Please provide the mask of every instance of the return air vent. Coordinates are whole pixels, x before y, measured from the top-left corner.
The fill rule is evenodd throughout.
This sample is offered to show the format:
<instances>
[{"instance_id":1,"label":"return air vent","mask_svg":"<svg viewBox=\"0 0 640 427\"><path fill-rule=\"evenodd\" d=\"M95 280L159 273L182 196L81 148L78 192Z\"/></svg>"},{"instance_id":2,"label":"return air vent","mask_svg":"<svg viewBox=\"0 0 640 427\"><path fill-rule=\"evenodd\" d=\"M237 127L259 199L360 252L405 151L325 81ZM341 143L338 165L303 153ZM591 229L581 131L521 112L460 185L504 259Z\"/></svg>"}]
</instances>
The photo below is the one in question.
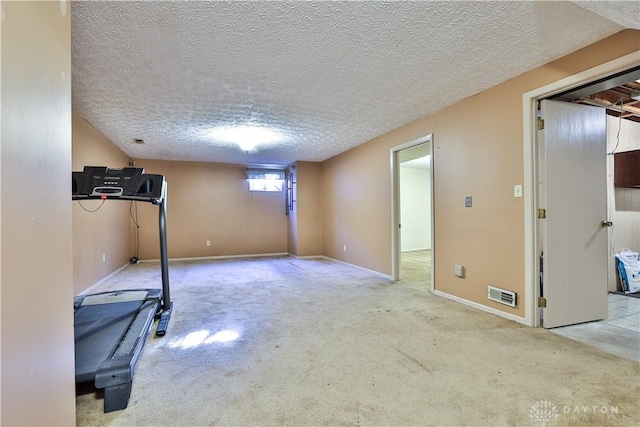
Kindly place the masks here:
<instances>
[{"instance_id":1,"label":"return air vent","mask_svg":"<svg viewBox=\"0 0 640 427\"><path fill-rule=\"evenodd\" d=\"M516 293L514 292L501 289L492 286L488 286L488 299L494 301L507 305L511 307L516 307Z\"/></svg>"}]
</instances>

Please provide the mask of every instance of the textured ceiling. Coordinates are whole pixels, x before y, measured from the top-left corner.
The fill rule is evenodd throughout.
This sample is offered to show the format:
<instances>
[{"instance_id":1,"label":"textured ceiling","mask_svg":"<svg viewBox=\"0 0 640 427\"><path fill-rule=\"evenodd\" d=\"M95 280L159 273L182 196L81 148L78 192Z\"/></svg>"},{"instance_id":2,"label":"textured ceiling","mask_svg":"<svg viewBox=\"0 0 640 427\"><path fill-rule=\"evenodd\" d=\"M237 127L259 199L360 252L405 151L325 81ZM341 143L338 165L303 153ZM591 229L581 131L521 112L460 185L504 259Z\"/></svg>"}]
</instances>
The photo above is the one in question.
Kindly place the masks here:
<instances>
[{"instance_id":1,"label":"textured ceiling","mask_svg":"<svg viewBox=\"0 0 640 427\"><path fill-rule=\"evenodd\" d=\"M330 2L326 1L178 2L153 1L133 2L73 1L71 5L73 109L132 158L221 162L228 163L286 165L296 160L321 161L506 80L633 25L628 14L638 10L638 1L585 7L573 2L524 1L502 2ZM245 153L235 144L216 140L206 134L213 126L242 124L273 128L283 135L282 142L266 144ZM133 139L144 139L145 145L135 143Z\"/></svg>"}]
</instances>

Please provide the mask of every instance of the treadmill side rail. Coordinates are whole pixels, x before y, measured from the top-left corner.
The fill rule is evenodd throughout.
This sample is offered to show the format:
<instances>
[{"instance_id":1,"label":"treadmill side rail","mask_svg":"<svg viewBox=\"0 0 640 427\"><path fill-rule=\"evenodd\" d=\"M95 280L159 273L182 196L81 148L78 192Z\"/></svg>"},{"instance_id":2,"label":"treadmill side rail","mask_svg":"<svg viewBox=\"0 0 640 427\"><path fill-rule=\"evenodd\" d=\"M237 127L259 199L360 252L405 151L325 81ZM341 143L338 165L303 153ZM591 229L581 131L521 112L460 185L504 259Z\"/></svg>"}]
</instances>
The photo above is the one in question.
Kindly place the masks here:
<instances>
[{"instance_id":1,"label":"treadmill side rail","mask_svg":"<svg viewBox=\"0 0 640 427\"><path fill-rule=\"evenodd\" d=\"M102 362L96 372L94 384L97 388L104 388L104 413L127 408L130 396L135 364L136 364L146 339L150 327L153 322L155 313L159 305L158 300L147 300L137 314L135 320L112 357Z\"/></svg>"}]
</instances>

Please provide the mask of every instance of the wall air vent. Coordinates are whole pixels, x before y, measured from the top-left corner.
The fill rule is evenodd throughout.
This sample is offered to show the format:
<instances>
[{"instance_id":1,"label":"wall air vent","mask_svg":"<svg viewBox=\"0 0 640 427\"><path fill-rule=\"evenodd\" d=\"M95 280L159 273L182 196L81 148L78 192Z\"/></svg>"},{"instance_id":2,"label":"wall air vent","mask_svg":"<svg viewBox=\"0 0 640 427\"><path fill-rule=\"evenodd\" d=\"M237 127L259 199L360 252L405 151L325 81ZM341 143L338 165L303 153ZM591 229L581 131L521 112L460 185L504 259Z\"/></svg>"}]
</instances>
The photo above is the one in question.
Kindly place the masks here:
<instances>
[{"instance_id":1,"label":"wall air vent","mask_svg":"<svg viewBox=\"0 0 640 427\"><path fill-rule=\"evenodd\" d=\"M516 300L517 294L514 292L505 290L491 286L488 286L488 299L494 301L507 305L511 307L516 307Z\"/></svg>"}]
</instances>

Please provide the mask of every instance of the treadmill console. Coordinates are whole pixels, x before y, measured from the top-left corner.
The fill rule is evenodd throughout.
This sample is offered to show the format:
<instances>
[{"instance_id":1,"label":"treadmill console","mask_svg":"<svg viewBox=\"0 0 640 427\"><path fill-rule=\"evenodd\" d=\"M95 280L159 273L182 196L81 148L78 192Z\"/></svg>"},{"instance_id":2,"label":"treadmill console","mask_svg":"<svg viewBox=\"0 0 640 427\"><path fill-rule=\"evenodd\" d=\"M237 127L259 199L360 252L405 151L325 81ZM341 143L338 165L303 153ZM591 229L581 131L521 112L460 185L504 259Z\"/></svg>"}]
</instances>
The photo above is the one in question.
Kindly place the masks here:
<instances>
[{"instance_id":1,"label":"treadmill console","mask_svg":"<svg viewBox=\"0 0 640 427\"><path fill-rule=\"evenodd\" d=\"M72 200L91 199L116 199L142 201L160 204L164 200L166 193L166 182L163 175L145 174L143 168L129 168L116 169L104 167L86 166L82 172L72 171Z\"/></svg>"}]
</instances>

